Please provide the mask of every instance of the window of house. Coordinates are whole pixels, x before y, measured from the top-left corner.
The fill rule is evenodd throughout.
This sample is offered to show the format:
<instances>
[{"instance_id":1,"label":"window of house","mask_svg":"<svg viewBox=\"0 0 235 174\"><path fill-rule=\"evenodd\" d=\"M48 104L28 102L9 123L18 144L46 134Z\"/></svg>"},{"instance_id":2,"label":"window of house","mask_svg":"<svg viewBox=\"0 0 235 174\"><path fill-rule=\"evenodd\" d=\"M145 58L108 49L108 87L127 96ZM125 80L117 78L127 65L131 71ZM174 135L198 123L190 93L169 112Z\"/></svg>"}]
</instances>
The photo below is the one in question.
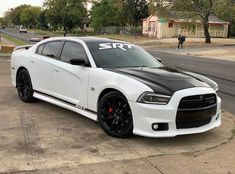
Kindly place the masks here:
<instances>
[{"instance_id":1,"label":"window of house","mask_svg":"<svg viewBox=\"0 0 235 174\"><path fill-rule=\"evenodd\" d=\"M154 22L150 22L148 27L148 31L155 31L155 27L156 23Z\"/></svg>"},{"instance_id":2,"label":"window of house","mask_svg":"<svg viewBox=\"0 0 235 174\"><path fill-rule=\"evenodd\" d=\"M173 21L170 21L168 24L168 28L173 28Z\"/></svg>"},{"instance_id":3,"label":"window of house","mask_svg":"<svg viewBox=\"0 0 235 174\"><path fill-rule=\"evenodd\" d=\"M148 31L151 31L151 23L149 23L148 26Z\"/></svg>"}]
</instances>

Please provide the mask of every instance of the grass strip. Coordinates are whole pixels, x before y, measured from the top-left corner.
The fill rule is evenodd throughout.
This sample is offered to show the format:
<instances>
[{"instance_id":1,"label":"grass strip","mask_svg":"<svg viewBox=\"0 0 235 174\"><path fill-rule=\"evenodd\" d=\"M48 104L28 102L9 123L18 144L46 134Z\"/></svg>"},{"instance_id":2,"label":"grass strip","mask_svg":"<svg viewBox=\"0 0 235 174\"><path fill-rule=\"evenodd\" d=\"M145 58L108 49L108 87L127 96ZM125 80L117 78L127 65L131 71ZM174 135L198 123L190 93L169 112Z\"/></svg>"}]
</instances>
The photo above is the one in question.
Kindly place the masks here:
<instances>
[{"instance_id":1,"label":"grass strip","mask_svg":"<svg viewBox=\"0 0 235 174\"><path fill-rule=\"evenodd\" d=\"M2 33L1 32L1 36L7 40L14 43L15 45L19 46L23 45L27 45L28 43L24 41L18 39L6 34Z\"/></svg>"},{"instance_id":2,"label":"grass strip","mask_svg":"<svg viewBox=\"0 0 235 174\"><path fill-rule=\"evenodd\" d=\"M63 32L62 31L58 32L60 31L52 32L54 31L48 31L37 29L30 29L27 31L33 32L31 33L39 34L43 36L47 35L53 37L59 36L63 36Z\"/></svg>"}]
</instances>

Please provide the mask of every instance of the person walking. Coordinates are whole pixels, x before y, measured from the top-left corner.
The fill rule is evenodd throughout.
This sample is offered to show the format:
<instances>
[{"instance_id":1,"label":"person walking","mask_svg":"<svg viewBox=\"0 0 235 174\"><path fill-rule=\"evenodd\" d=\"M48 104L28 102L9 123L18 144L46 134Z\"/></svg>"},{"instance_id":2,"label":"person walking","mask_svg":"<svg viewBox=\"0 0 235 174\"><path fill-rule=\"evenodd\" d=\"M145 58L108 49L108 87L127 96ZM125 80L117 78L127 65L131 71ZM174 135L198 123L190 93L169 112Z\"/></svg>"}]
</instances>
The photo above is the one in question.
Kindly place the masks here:
<instances>
[{"instance_id":1,"label":"person walking","mask_svg":"<svg viewBox=\"0 0 235 174\"><path fill-rule=\"evenodd\" d=\"M183 49L183 44L185 41L185 36L181 36L179 33L178 38L178 45L177 49L181 49L179 48Z\"/></svg>"}]
</instances>

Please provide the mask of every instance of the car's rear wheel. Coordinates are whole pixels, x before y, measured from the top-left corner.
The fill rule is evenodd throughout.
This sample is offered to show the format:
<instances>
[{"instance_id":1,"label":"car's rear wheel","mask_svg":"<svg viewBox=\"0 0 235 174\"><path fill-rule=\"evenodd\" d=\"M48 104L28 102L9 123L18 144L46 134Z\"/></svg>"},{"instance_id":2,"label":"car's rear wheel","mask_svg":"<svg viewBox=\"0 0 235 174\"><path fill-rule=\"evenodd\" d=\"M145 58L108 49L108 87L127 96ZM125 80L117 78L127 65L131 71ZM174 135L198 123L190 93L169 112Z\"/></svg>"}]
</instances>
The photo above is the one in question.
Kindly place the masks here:
<instances>
[{"instance_id":1,"label":"car's rear wheel","mask_svg":"<svg viewBox=\"0 0 235 174\"><path fill-rule=\"evenodd\" d=\"M116 91L113 91L108 93L102 97L99 103L98 110L98 120L101 126L105 132L112 136L120 138L129 136L132 134L133 128L133 123L131 110L127 100L122 94Z\"/></svg>"},{"instance_id":2,"label":"car's rear wheel","mask_svg":"<svg viewBox=\"0 0 235 174\"><path fill-rule=\"evenodd\" d=\"M30 76L27 70L24 69L20 71L17 76L16 82L16 86L18 93L19 96L21 100L28 103L34 101L33 92L34 92L33 90Z\"/></svg>"}]
</instances>

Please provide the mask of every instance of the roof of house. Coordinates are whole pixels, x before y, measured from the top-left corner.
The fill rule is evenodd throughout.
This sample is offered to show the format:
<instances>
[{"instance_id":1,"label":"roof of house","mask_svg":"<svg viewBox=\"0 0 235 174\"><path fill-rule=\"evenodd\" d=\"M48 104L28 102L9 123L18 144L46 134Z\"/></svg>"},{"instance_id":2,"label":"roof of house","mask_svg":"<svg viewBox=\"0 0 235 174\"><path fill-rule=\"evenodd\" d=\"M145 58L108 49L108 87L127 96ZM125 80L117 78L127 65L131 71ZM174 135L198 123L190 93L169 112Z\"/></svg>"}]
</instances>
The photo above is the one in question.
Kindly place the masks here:
<instances>
[{"instance_id":1,"label":"roof of house","mask_svg":"<svg viewBox=\"0 0 235 174\"><path fill-rule=\"evenodd\" d=\"M183 22L191 22L193 20L196 22L200 22L200 19L198 17L193 19L192 18L191 14L190 13L180 12L171 12L170 14L170 18L174 19L175 20L179 20ZM209 18L209 23L230 23L228 22L227 22L218 18L218 17L214 15L210 15Z\"/></svg>"},{"instance_id":2,"label":"roof of house","mask_svg":"<svg viewBox=\"0 0 235 174\"><path fill-rule=\"evenodd\" d=\"M211 15L209 17L209 23L230 23L228 22L227 22L218 18L217 16Z\"/></svg>"},{"instance_id":3,"label":"roof of house","mask_svg":"<svg viewBox=\"0 0 235 174\"><path fill-rule=\"evenodd\" d=\"M192 21L196 22L200 22L200 19L198 18L192 18L192 17L189 13L181 12L170 12L168 19L170 20L174 20L176 22L192 22ZM229 24L229 22L219 19L218 17L214 15L210 15L209 18L209 23L225 24ZM147 20L150 18L144 19L142 20ZM150 17L153 16L152 14ZM160 18L159 20L161 20Z\"/></svg>"}]
</instances>

